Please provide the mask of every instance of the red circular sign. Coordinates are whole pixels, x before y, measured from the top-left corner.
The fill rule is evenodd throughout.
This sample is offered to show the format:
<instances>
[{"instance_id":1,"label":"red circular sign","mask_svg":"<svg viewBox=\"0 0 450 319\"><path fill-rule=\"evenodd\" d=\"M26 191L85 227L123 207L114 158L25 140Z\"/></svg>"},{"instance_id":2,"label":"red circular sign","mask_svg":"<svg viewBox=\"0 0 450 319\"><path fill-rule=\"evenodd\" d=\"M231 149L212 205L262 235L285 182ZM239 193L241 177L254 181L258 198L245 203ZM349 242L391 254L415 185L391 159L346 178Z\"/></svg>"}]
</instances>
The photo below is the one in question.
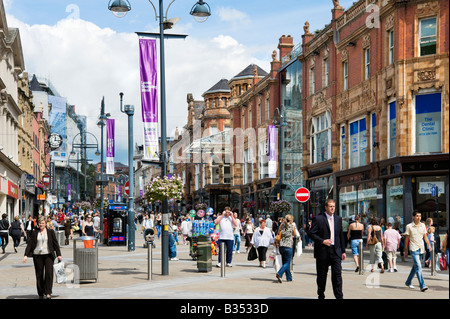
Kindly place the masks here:
<instances>
[{"instance_id":1,"label":"red circular sign","mask_svg":"<svg viewBox=\"0 0 450 319\"><path fill-rule=\"evenodd\" d=\"M295 193L295 197L299 202L303 203L308 201L310 197L310 191L306 188L302 187L298 189L297 189Z\"/></svg>"},{"instance_id":2,"label":"red circular sign","mask_svg":"<svg viewBox=\"0 0 450 319\"><path fill-rule=\"evenodd\" d=\"M125 194L128 195L129 195L129 182L128 180L125 184L124 189Z\"/></svg>"},{"instance_id":3,"label":"red circular sign","mask_svg":"<svg viewBox=\"0 0 450 319\"><path fill-rule=\"evenodd\" d=\"M49 175L43 175L42 179L42 183L46 186L49 186L51 181L51 179Z\"/></svg>"}]
</instances>

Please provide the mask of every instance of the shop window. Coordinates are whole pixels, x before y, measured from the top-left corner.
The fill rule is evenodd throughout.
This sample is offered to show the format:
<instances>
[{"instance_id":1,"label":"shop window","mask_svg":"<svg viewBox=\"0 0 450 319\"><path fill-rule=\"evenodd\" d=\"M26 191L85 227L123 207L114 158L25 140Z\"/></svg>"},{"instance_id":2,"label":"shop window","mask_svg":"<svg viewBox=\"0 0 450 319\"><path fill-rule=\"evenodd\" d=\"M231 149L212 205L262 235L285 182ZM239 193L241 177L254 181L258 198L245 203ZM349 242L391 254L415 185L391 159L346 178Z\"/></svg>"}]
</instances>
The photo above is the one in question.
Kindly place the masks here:
<instances>
[{"instance_id":1,"label":"shop window","mask_svg":"<svg viewBox=\"0 0 450 319\"><path fill-rule=\"evenodd\" d=\"M416 130L415 137L415 141L416 153L422 153L441 152L441 93L434 93L432 94L417 95L415 98L415 126Z\"/></svg>"},{"instance_id":2,"label":"shop window","mask_svg":"<svg viewBox=\"0 0 450 319\"><path fill-rule=\"evenodd\" d=\"M439 231L442 235L447 229L447 214L445 184L446 176L423 176L415 178L415 194L414 208L421 212L423 222L428 218L433 218L433 226L438 226L438 220L437 210L439 214ZM438 204L436 208L436 187L438 187Z\"/></svg>"},{"instance_id":3,"label":"shop window","mask_svg":"<svg viewBox=\"0 0 450 319\"><path fill-rule=\"evenodd\" d=\"M349 163L350 163L349 167L352 168L361 166L366 165L366 157L365 152L367 145L367 136L366 119L364 118L357 121L350 123L350 134L349 139L350 137L350 149L349 158L350 156Z\"/></svg>"},{"instance_id":4,"label":"shop window","mask_svg":"<svg viewBox=\"0 0 450 319\"><path fill-rule=\"evenodd\" d=\"M365 235L367 235L367 227L370 223L373 218L377 218L377 191L376 182L369 182L371 183L366 183L358 185L357 197L358 205L358 213L361 217L361 221L365 227Z\"/></svg>"},{"instance_id":5,"label":"shop window","mask_svg":"<svg viewBox=\"0 0 450 319\"><path fill-rule=\"evenodd\" d=\"M388 180L386 187L386 221L392 223L394 229L399 229L402 233L405 229L404 220L403 195L403 185L402 179L401 177Z\"/></svg>"},{"instance_id":6,"label":"shop window","mask_svg":"<svg viewBox=\"0 0 450 319\"><path fill-rule=\"evenodd\" d=\"M339 202L340 208L339 215L344 218L349 218L357 214L357 195L354 184L349 186L345 186L340 188L339 193Z\"/></svg>"}]
</instances>

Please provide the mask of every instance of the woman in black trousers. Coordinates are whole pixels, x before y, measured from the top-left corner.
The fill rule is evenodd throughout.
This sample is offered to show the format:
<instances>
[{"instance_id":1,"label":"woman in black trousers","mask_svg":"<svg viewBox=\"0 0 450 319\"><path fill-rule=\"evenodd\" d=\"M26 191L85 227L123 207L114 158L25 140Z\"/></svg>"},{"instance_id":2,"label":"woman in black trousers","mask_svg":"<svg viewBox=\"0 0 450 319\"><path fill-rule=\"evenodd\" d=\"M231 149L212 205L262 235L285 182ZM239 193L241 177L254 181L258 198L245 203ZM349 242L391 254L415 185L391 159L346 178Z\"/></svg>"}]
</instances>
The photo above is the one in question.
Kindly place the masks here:
<instances>
[{"instance_id":1,"label":"woman in black trousers","mask_svg":"<svg viewBox=\"0 0 450 319\"><path fill-rule=\"evenodd\" d=\"M38 220L38 229L33 231L25 251L25 255L23 259L24 264L27 260L27 257L33 257L33 260L35 269L37 290L40 299L43 299L44 295L45 295L47 299L51 299L53 280L53 268L54 260L57 256L59 262L62 259L59 244L54 231L46 228L46 220L42 215Z\"/></svg>"}]
</instances>

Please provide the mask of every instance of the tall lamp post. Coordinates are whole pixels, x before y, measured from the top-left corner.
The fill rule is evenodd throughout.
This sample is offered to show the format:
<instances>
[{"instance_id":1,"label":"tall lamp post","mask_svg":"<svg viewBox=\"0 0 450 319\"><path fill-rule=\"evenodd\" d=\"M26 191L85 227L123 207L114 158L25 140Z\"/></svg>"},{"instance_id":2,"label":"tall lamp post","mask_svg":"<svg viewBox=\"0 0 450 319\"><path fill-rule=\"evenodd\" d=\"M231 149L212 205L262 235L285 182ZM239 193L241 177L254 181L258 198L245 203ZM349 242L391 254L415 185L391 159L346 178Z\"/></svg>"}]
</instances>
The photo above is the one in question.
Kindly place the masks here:
<instances>
[{"instance_id":1,"label":"tall lamp post","mask_svg":"<svg viewBox=\"0 0 450 319\"><path fill-rule=\"evenodd\" d=\"M149 0L155 11L156 18L159 19L160 30L159 35L153 33L153 36L159 36L160 42L160 58L161 86L160 90L161 110L161 157L160 161L161 169L161 176L167 176L167 143L166 120L166 104L165 81L165 64L164 41L164 37L181 37L176 35L165 35L163 30L169 29L177 22L177 18L168 20L164 13L164 0L159 0L159 16L157 12L155 5ZM169 236L168 231L169 223L168 200L162 201L162 221L163 225L162 240L162 275L168 275L169 263ZM199 22L204 22L211 15L209 5L203 1L199 0L191 9L190 14ZM109 0L108 8L115 15L119 17L123 17L131 10L131 6L128 0ZM131 174L130 177L130 198L132 198L131 193L133 189L132 185ZM175 1L173 0L169 5L166 11L166 16L170 5Z\"/></svg>"},{"instance_id":2,"label":"tall lamp post","mask_svg":"<svg viewBox=\"0 0 450 319\"><path fill-rule=\"evenodd\" d=\"M120 109L122 113L126 113L128 117L128 154L129 176L129 186L128 209L128 251L135 251L135 234L134 221L135 217L134 206L134 164L133 160L134 156L133 139L133 125L134 105L127 105L123 106L123 95L122 91L119 95L120 95Z\"/></svg>"},{"instance_id":3,"label":"tall lamp post","mask_svg":"<svg viewBox=\"0 0 450 319\"><path fill-rule=\"evenodd\" d=\"M101 198L100 205L100 228L103 232L104 207L103 199L104 195L103 174L104 171L103 166L104 168L104 163L103 159L104 155L104 131L103 129L106 124L106 120L110 115L109 113L105 113L105 109L104 96L101 103L101 110L99 120L97 123L101 130L101 157L100 178L100 200Z\"/></svg>"}]
</instances>

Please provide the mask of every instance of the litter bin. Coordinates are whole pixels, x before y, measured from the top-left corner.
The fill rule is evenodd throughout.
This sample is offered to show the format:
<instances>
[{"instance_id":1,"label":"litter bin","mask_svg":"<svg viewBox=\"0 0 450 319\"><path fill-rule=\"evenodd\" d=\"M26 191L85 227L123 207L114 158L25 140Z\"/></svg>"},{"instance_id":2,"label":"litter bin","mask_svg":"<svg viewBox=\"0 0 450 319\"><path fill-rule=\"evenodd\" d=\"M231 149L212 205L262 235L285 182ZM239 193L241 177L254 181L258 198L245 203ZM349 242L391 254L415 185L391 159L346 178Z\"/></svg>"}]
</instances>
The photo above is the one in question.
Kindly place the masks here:
<instances>
[{"instance_id":1,"label":"litter bin","mask_svg":"<svg viewBox=\"0 0 450 319\"><path fill-rule=\"evenodd\" d=\"M78 266L79 272L79 280L93 280L98 281L98 239L94 237L87 236L83 236L78 238L74 238L73 252L73 256L74 264ZM79 247L76 246L78 241Z\"/></svg>"},{"instance_id":2,"label":"litter bin","mask_svg":"<svg viewBox=\"0 0 450 319\"><path fill-rule=\"evenodd\" d=\"M211 241L210 236L199 235L197 241L197 267L199 272L211 272L212 270L212 262L211 245Z\"/></svg>"},{"instance_id":3,"label":"litter bin","mask_svg":"<svg viewBox=\"0 0 450 319\"><path fill-rule=\"evenodd\" d=\"M65 235L64 226L57 226L55 230L57 240L60 246L66 245L65 244Z\"/></svg>"}]
</instances>

